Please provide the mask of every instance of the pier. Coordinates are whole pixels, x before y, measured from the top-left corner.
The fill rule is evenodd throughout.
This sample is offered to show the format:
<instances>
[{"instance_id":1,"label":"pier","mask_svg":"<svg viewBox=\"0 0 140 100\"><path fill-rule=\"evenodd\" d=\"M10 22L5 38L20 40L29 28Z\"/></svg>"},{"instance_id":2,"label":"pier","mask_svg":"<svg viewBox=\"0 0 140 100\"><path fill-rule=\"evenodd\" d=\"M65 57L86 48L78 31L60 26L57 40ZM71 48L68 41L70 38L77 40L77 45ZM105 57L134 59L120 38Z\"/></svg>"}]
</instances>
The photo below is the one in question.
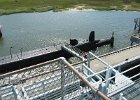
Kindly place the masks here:
<instances>
[{"instance_id":1,"label":"pier","mask_svg":"<svg viewBox=\"0 0 140 100\"><path fill-rule=\"evenodd\" d=\"M0 93L0 98L3 100L3 99L12 98L16 100L28 100L41 99L46 100L50 99L73 100L88 100L92 99L97 100L102 100L101 97L105 100L128 100L125 98L131 98L132 100L136 97L139 98L139 95L132 95L135 94L140 94L137 90L140 89L133 89L138 86L139 88L139 80L137 82L137 79L133 80L133 78L138 77L138 80L140 75L139 71L130 77L124 74L128 72L140 67L139 60L140 62L140 46L136 45L125 48L102 55L98 56L97 56L91 52L87 52L87 58L85 58L81 55L85 52L83 52L75 48L69 46L69 47L65 45L61 47L62 50L82 60L77 63L73 64L68 63L66 59L62 57L52 60L34 65L26 68L20 69L15 71L0 75L0 92L3 91L1 95ZM130 65L132 66L124 70L120 69L127 65L124 64ZM131 94L128 89L130 86L133 92L132 94ZM137 63L134 66L133 63ZM129 93L129 97L128 94L125 93Z\"/></svg>"},{"instance_id":2,"label":"pier","mask_svg":"<svg viewBox=\"0 0 140 100\"><path fill-rule=\"evenodd\" d=\"M38 99L49 100L53 99L62 100L88 100L92 99L97 100L126 100L130 98L133 100L135 98L140 98L139 95L133 95L136 94L140 94L139 89L135 89L135 87L140 87L139 83L140 75L139 71L140 65L140 45L131 46L118 50L98 56L91 52L92 51L85 52L84 47L80 48L77 46L73 46L69 44L65 44L63 45L59 45L32 51L11 55L7 57L7 61L5 58L1 60L0 65L1 72L0 77L0 100L6 100L9 98L16 100L34 100ZM77 61L76 63L69 63L66 59L71 57L75 57ZM101 45L113 43L108 41L106 42L102 42L96 41L102 44ZM133 91L133 93L129 93L129 91ZM127 89L130 88L130 90Z\"/></svg>"},{"instance_id":3,"label":"pier","mask_svg":"<svg viewBox=\"0 0 140 100\"><path fill-rule=\"evenodd\" d=\"M140 83L139 81L140 75L139 71L140 67L140 47L139 45L135 45L133 46L132 46L115 51L99 56L97 56L92 53L91 52L87 53L87 58L82 62L76 63L78 64L73 64L73 66L80 66L80 67L79 71L90 80L92 81L91 83L92 85L100 90L100 86L98 82L103 81L105 82L105 87L109 89L106 90L103 90L102 92L107 95L112 99L110 100L126 100L131 98L131 100L135 99L136 100L140 100L135 98L140 98L139 95L140 94L139 89ZM76 51L71 52L71 50L68 51L75 54L76 52ZM97 82L97 84L93 84L92 82ZM96 79L96 81L91 79L90 78ZM78 56L78 51L77 54ZM79 55L80 57L80 54ZM137 87L139 88L136 88ZM122 95L124 96L121 96ZM122 99L119 99L120 98Z\"/></svg>"},{"instance_id":4,"label":"pier","mask_svg":"<svg viewBox=\"0 0 140 100\"><path fill-rule=\"evenodd\" d=\"M84 77L72 66L63 58L61 57L62 58L55 59L47 62L41 63L37 65L31 66L30 68L26 68L16 71L1 75L0 76L0 94L0 99L2 100L6 100L9 98L13 100L50 100L54 99L53 100L57 99L58 100L82 100L96 99L96 95L104 99L105 100L109 100L109 98L102 93L103 92L98 91L89 83L85 77ZM80 86L81 81L82 82L85 83L85 86ZM95 95L95 97L92 96Z\"/></svg>"},{"instance_id":5,"label":"pier","mask_svg":"<svg viewBox=\"0 0 140 100\"><path fill-rule=\"evenodd\" d=\"M136 45L132 46L125 48L115 51L102 55L99 56L99 58L103 60L109 64L110 65L116 67L115 65L122 64L120 63L128 62L130 60L135 58L140 55L140 47L139 45ZM98 72L104 70L106 68L104 64L98 60L96 59L91 55L90 62L90 67L94 72ZM73 51L72 49L67 49L67 51L72 53L74 55L79 55L80 58L82 55L79 51L78 53L78 50ZM65 48L67 48L66 46Z\"/></svg>"},{"instance_id":6,"label":"pier","mask_svg":"<svg viewBox=\"0 0 140 100\"><path fill-rule=\"evenodd\" d=\"M132 46L122 49L121 49L117 51L112 52L101 56L99 57L102 59L106 62L112 66L114 66L121 63L126 62L130 60L135 58L140 55L140 46L138 45L134 45L136 46ZM98 72L103 70L107 67L104 67L104 65L102 63L95 59L96 60L92 60L91 62L91 66L90 67L93 71Z\"/></svg>"}]
</instances>

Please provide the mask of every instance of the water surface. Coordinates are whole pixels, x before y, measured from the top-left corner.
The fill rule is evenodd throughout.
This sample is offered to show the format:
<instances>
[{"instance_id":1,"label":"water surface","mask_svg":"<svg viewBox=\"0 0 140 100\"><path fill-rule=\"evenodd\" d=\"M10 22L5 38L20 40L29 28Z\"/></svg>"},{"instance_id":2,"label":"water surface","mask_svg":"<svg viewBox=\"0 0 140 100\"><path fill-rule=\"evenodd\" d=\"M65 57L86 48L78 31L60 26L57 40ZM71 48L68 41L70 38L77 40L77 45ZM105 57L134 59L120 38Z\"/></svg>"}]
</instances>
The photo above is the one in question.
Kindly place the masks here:
<instances>
[{"instance_id":1,"label":"water surface","mask_svg":"<svg viewBox=\"0 0 140 100\"><path fill-rule=\"evenodd\" d=\"M100 39L107 38L111 36L112 32L115 32L115 47L113 48L117 49L131 45L130 44L130 37L133 30L134 24L134 18L136 18L140 17L140 12L136 12L116 11L73 11L55 12L49 11L51 12L35 13L25 13L8 15L0 16L0 23L2 26L3 37L0 41L0 56L5 56L10 54L10 47L14 47L12 49L12 53L15 53L20 52L20 49L23 48L23 51L27 51L45 47L51 45L54 43L59 44L57 43L62 43L67 41L71 38L84 39L88 39L89 33L94 30L96 33L96 39Z\"/></svg>"}]
</instances>

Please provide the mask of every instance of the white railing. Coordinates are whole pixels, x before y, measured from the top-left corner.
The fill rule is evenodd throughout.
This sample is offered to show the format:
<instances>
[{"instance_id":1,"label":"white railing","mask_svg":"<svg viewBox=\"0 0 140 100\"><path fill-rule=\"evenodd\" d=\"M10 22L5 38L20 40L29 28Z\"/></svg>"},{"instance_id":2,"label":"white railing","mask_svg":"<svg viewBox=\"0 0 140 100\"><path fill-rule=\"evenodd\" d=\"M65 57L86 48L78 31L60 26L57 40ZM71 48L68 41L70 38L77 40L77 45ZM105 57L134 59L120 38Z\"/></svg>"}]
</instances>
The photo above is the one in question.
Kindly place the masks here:
<instances>
[{"instance_id":1,"label":"white railing","mask_svg":"<svg viewBox=\"0 0 140 100\"><path fill-rule=\"evenodd\" d=\"M6 87L10 85L14 87L14 90L16 95L15 99L20 100L25 100L40 99L49 100L54 99L69 100L82 99L86 98L91 99L96 99L97 96L100 96L106 100L110 100L106 96L92 86L88 80L83 76L72 66L63 58L59 58L54 60L46 62L36 65L16 71L0 75L0 89ZM1 94L0 97L2 96Z\"/></svg>"}]
</instances>

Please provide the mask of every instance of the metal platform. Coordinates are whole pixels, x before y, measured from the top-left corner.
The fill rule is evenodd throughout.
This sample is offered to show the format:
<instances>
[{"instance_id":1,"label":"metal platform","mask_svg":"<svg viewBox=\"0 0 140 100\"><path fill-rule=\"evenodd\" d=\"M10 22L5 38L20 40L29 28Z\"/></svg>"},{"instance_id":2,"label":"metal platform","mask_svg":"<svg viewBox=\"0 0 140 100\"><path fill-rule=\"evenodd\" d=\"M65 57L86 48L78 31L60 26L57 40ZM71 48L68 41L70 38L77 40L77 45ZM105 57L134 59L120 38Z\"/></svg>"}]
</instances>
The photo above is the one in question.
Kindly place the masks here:
<instances>
[{"instance_id":1,"label":"metal platform","mask_svg":"<svg viewBox=\"0 0 140 100\"><path fill-rule=\"evenodd\" d=\"M136 66L131 66L133 67L123 71L121 71L114 69L114 66L119 63L125 62L125 60L128 56L132 58L138 57L140 48L139 45L135 45L137 46L130 47L116 51L103 55L99 57L94 54L90 52L88 54L86 59L76 52L78 50L73 50L68 48L64 48L67 50L77 57L83 61L72 65L68 63L65 59L66 58L60 58L50 61L42 63L26 68L20 69L20 70L0 75L0 100L55 100L103 100L100 98L104 98L105 100L109 100L108 96L109 97L113 100L118 100L118 98L121 100L130 100L134 98L139 98L139 96L135 96L135 94L139 94L139 86L140 80L134 81L131 79L140 75L140 73L137 74L131 77L128 77L123 74L139 67L140 65ZM129 90L130 94L129 98L127 98L125 92L126 94ZM136 93L132 93L135 89ZM131 55L126 55L126 53L128 53ZM100 69L97 71L96 67ZM120 95L120 93L123 93L124 95ZM137 87L138 90L136 90Z\"/></svg>"},{"instance_id":2,"label":"metal platform","mask_svg":"<svg viewBox=\"0 0 140 100\"><path fill-rule=\"evenodd\" d=\"M112 100L118 100L120 96L120 93L123 93L123 96L128 100L140 100L140 79L139 79L137 80L136 80L134 84L123 90L117 93L110 97Z\"/></svg>"},{"instance_id":3,"label":"metal platform","mask_svg":"<svg viewBox=\"0 0 140 100\"><path fill-rule=\"evenodd\" d=\"M98 95L102 95L100 96L104 95L98 91L92 86L91 85L89 81L73 67L63 58L59 58L52 61L50 61L36 65L26 68L16 71L0 75L0 100L46 100L87 100L96 99Z\"/></svg>"},{"instance_id":4,"label":"metal platform","mask_svg":"<svg viewBox=\"0 0 140 100\"><path fill-rule=\"evenodd\" d=\"M140 51L140 46L138 45L134 45L136 46L131 46L123 49L99 56L99 57L91 53L87 53L87 59L84 59L86 60L82 62L77 64L74 64L74 66L80 66L84 65L81 63L86 63L89 69L93 71L91 72L95 74L89 75L90 76L87 78L91 78L96 75L98 76L102 79L101 83L95 82L98 84L94 84L92 83L94 82L90 81L92 85L98 89L99 89L100 85L101 84L105 83L105 84L109 83L110 84L105 86L107 87L105 91L103 90L104 91L100 90L103 92L110 97L111 97L112 100L127 100L126 98L120 95L121 91L125 91L125 89L130 87L137 83L131 79L135 78L133 77L139 77L140 73L137 74L131 77L125 76L124 73L128 72L134 69L139 67L139 65L137 66L130 66L132 67L128 69L121 72L120 72L115 69L113 69L117 66L121 65L121 67L123 67L122 65L130 61L135 61L135 59L140 59L140 54L139 49ZM67 50L77 56L82 57L78 51L79 50L75 50L71 49L72 50L66 48ZM118 93L118 97L112 97L112 95L117 95ZM83 67L80 69L86 70ZM112 73L113 73L113 76L109 74ZM132 98L128 100L133 100ZM137 100L139 100L140 99L136 99ZM102 89L104 86L103 84L103 86ZM138 82L137 84L139 84ZM134 94L136 94L135 92ZM89 57L91 58L88 58ZM130 94L131 96L131 93ZM120 99L121 98L123 99Z\"/></svg>"}]
</instances>

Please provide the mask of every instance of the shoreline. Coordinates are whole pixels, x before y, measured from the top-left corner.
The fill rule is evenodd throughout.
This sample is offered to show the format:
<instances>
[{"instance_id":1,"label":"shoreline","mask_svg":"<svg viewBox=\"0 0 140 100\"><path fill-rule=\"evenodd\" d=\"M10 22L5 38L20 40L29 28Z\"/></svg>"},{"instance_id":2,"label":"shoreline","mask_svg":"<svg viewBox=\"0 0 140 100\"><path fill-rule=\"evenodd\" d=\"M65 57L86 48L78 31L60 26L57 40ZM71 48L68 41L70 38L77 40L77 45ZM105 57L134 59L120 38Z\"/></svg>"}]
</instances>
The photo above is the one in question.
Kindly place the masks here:
<instances>
[{"instance_id":1,"label":"shoreline","mask_svg":"<svg viewBox=\"0 0 140 100\"><path fill-rule=\"evenodd\" d=\"M124 7L127 9L123 9L116 8L112 9L114 8L106 8L102 7L104 8L97 7L93 7L80 5L77 5L73 7L63 8L59 8L51 6L45 7L33 8L19 9L10 9L6 10L4 9L0 9L0 16L13 14L22 13L27 13L42 12L46 12L51 11L56 12L60 12L65 11L63 12L68 11L129 11L140 12L140 9L134 9L136 10L132 9L128 9L126 8L128 7Z\"/></svg>"}]
</instances>

